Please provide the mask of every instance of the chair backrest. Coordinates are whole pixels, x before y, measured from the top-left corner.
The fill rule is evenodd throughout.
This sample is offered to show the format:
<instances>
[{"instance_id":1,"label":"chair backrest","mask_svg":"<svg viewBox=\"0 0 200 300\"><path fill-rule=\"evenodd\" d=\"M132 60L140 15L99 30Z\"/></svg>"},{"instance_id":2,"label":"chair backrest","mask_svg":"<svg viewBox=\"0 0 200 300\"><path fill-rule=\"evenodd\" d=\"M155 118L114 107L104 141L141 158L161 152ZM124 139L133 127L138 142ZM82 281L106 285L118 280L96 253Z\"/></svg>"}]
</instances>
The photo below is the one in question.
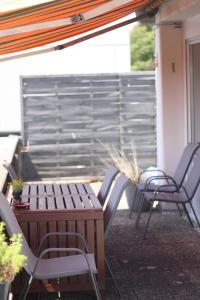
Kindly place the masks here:
<instances>
[{"instance_id":1,"label":"chair backrest","mask_svg":"<svg viewBox=\"0 0 200 300\"><path fill-rule=\"evenodd\" d=\"M22 248L23 254L27 256L27 262L25 266L26 271L27 271L30 275L33 270L35 265L36 259L29 247L20 227L14 214L9 204L7 199L4 194L0 191L0 217L2 221L6 224L6 229L10 237L14 234L18 234L18 233L22 234L23 240L23 244Z\"/></svg>"},{"instance_id":2,"label":"chair backrest","mask_svg":"<svg viewBox=\"0 0 200 300\"><path fill-rule=\"evenodd\" d=\"M174 176L174 178L179 186L180 187L181 187L185 179L186 175L188 171L194 156L200 146L199 144L196 144L188 143L184 150L177 166Z\"/></svg>"},{"instance_id":3,"label":"chair backrest","mask_svg":"<svg viewBox=\"0 0 200 300\"><path fill-rule=\"evenodd\" d=\"M115 215L122 195L125 189L131 182L132 181L123 174L122 173L117 179L113 188L104 213L104 237L106 238L107 235L110 227L112 223L113 219Z\"/></svg>"},{"instance_id":4,"label":"chair backrest","mask_svg":"<svg viewBox=\"0 0 200 300\"><path fill-rule=\"evenodd\" d=\"M119 172L119 169L113 166L110 166L107 170L105 174L104 179L98 194L97 197L102 206L103 206L106 200L107 196L109 192L113 181L116 176Z\"/></svg>"},{"instance_id":5,"label":"chair backrest","mask_svg":"<svg viewBox=\"0 0 200 300\"><path fill-rule=\"evenodd\" d=\"M189 199L190 199L191 201L195 194L200 182L200 152L197 152L197 155L195 155L194 161L190 169L185 181L184 186L188 194Z\"/></svg>"},{"instance_id":6,"label":"chair backrest","mask_svg":"<svg viewBox=\"0 0 200 300\"><path fill-rule=\"evenodd\" d=\"M7 170L9 175L12 180L19 178L16 173L14 169L10 163L9 163L5 160L4 159L3 165L6 170Z\"/></svg>"}]
</instances>

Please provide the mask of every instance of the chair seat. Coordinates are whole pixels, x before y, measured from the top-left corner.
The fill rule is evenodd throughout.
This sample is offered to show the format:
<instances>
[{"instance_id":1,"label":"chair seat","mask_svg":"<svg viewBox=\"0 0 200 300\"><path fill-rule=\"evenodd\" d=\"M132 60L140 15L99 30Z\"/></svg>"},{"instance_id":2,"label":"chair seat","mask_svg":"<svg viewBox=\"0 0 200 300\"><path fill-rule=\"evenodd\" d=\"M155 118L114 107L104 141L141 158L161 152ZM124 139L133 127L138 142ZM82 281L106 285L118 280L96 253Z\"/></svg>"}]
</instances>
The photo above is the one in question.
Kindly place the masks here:
<instances>
[{"instance_id":1,"label":"chair seat","mask_svg":"<svg viewBox=\"0 0 200 300\"><path fill-rule=\"evenodd\" d=\"M174 193L166 193L158 192L160 193L156 195L155 201L163 202L176 203L184 203L188 202L188 200L185 193L184 192ZM155 193L153 192L146 192L145 191L144 196L147 201L153 201L154 199Z\"/></svg>"},{"instance_id":2,"label":"chair seat","mask_svg":"<svg viewBox=\"0 0 200 300\"><path fill-rule=\"evenodd\" d=\"M40 260L35 274L34 277L38 279L48 279L65 277L78 275L88 273L89 269L87 262L84 255L71 255L73 256L68 256L55 258L47 259L42 259ZM94 255L92 254L86 254L87 258L88 258L92 273L96 275L97 271L95 264Z\"/></svg>"}]
</instances>

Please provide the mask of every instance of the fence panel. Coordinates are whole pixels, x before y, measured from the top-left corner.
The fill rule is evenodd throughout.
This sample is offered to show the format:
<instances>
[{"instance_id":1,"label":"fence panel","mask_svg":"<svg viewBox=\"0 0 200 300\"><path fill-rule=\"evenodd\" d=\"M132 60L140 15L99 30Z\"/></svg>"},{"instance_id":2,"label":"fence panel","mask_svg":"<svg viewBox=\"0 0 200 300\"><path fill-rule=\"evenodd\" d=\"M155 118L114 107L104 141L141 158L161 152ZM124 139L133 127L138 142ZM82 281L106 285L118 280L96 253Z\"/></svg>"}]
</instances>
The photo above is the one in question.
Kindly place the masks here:
<instances>
[{"instance_id":1,"label":"fence panel","mask_svg":"<svg viewBox=\"0 0 200 300\"><path fill-rule=\"evenodd\" d=\"M156 115L155 102L155 76L153 72L142 72L126 74L103 74L79 75L22 77L22 114L23 140L28 149L28 153L23 153L23 177L28 180L49 179L54 179L70 177L100 177L104 172L105 167L101 160L108 156L102 144L111 144L131 155L131 143L134 142L138 155L139 164L141 168L156 164L156 132L155 119Z\"/></svg>"}]
</instances>

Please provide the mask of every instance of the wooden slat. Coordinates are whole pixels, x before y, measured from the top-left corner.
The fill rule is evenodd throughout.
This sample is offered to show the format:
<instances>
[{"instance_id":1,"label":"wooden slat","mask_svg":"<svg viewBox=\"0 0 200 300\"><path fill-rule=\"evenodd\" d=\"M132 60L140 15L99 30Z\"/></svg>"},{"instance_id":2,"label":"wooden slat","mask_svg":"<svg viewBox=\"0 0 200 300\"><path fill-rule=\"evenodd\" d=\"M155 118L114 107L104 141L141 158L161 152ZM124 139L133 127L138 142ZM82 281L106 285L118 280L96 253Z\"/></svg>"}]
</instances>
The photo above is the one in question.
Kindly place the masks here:
<instances>
[{"instance_id":1,"label":"wooden slat","mask_svg":"<svg viewBox=\"0 0 200 300\"><path fill-rule=\"evenodd\" d=\"M97 220L96 223L96 243L97 261L97 266L98 272L97 276L99 284L99 287L100 289L104 287L105 283L105 273L104 256L104 247L102 247L102 243L104 246L104 233L103 224L101 220Z\"/></svg>"},{"instance_id":2,"label":"wooden slat","mask_svg":"<svg viewBox=\"0 0 200 300\"><path fill-rule=\"evenodd\" d=\"M70 192L70 194L75 195L77 194L76 184L72 183L68 184L68 185Z\"/></svg>"},{"instance_id":3,"label":"wooden slat","mask_svg":"<svg viewBox=\"0 0 200 300\"><path fill-rule=\"evenodd\" d=\"M42 196L41 196L39 197L38 198L38 209L41 210L46 210L47 208L46 201L46 197Z\"/></svg>"},{"instance_id":4,"label":"wooden slat","mask_svg":"<svg viewBox=\"0 0 200 300\"><path fill-rule=\"evenodd\" d=\"M81 195L82 202L84 207L89 209L93 208L93 206L90 199L87 195Z\"/></svg>"},{"instance_id":5,"label":"wooden slat","mask_svg":"<svg viewBox=\"0 0 200 300\"><path fill-rule=\"evenodd\" d=\"M67 209L74 209L74 203L71 196L69 195L64 195L64 199L65 203Z\"/></svg>"},{"instance_id":6,"label":"wooden slat","mask_svg":"<svg viewBox=\"0 0 200 300\"><path fill-rule=\"evenodd\" d=\"M53 196L54 194L53 188L52 184L48 184L44 185L46 186L46 194L50 196Z\"/></svg>"},{"instance_id":7,"label":"wooden slat","mask_svg":"<svg viewBox=\"0 0 200 300\"><path fill-rule=\"evenodd\" d=\"M94 253L95 251L95 228L94 224L95 225L93 220L88 220L86 224L87 236L87 242L88 248L90 253Z\"/></svg>"},{"instance_id":8,"label":"wooden slat","mask_svg":"<svg viewBox=\"0 0 200 300\"><path fill-rule=\"evenodd\" d=\"M47 209L50 210L55 210L56 208L55 203L55 199L56 198L49 196L47 198Z\"/></svg>"},{"instance_id":9,"label":"wooden slat","mask_svg":"<svg viewBox=\"0 0 200 300\"><path fill-rule=\"evenodd\" d=\"M36 222L30 222L29 225L29 239L31 247L32 250L35 255L37 255L37 253L39 244L38 229L37 231L38 227L37 228L38 223Z\"/></svg>"},{"instance_id":10,"label":"wooden slat","mask_svg":"<svg viewBox=\"0 0 200 300\"><path fill-rule=\"evenodd\" d=\"M98 209L102 208L102 207L99 201L98 200L95 195L90 195L90 199L93 205L93 207Z\"/></svg>"},{"instance_id":11,"label":"wooden slat","mask_svg":"<svg viewBox=\"0 0 200 300\"><path fill-rule=\"evenodd\" d=\"M73 198L74 204L76 209L84 209L84 207L81 200L80 196L76 195L72 195L72 200Z\"/></svg>"},{"instance_id":12,"label":"wooden slat","mask_svg":"<svg viewBox=\"0 0 200 300\"><path fill-rule=\"evenodd\" d=\"M53 185L54 193L57 197L57 195L62 195L62 191L59 184L55 184Z\"/></svg>"},{"instance_id":13,"label":"wooden slat","mask_svg":"<svg viewBox=\"0 0 200 300\"><path fill-rule=\"evenodd\" d=\"M30 196L29 189L29 185L28 184L24 184L23 186L22 197L22 201L25 202L29 202L30 201L29 194Z\"/></svg>"},{"instance_id":14,"label":"wooden slat","mask_svg":"<svg viewBox=\"0 0 200 300\"><path fill-rule=\"evenodd\" d=\"M72 221L68 221L67 224L67 228L68 232L76 232L76 222ZM77 242L76 237L72 236L69 236L68 239L68 245L70 245L70 247L75 248L73 247L77 247ZM73 284L77 285L77 277L70 277L72 278L68 278L69 284L73 285ZM71 254L77 254L72 252Z\"/></svg>"},{"instance_id":15,"label":"wooden slat","mask_svg":"<svg viewBox=\"0 0 200 300\"><path fill-rule=\"evenodd\" d=\"M35 184L31 184L30 187L30 193L29 191L31 199L30 204L30 209L32 210L36 210L38 208L37 199L37 185Z\"/></svg>"},{"instance_id":16,"label":"wooden slat","mask_svg":"<svg viewBox=\"0 0 200 300\"><path fill-rule=\"evenodd\" d=\"M62 193L65 195L69 195L70 194L69 189L67 184L61 184Z\"/></svg>"},{"instance_id":17,"label":"wooden slat","mask_svg":"<svg viewBox=\"0 0 200 300\"><path fill-rule=\"evenodd\" d=\"M62 210L60 209L65 209L65 204L63 198L63 196L56 196L55 200L56 202L56 208Z\"/></svg>"},{"instance_id":18,"label":"wooden slat","mask_svg":"<svg viewBox=\"0 0 200 300\"><path fill-rule=\"evenodd\" d=\"M84 184L84 186L86 190L87 194L92 194L95 192L91 189L93 188L88 184L86 184L88 183Z\"/></svg>"},{"instance_id":19,"label":"wooden slat","mask_svg":"<svg viewBox=\"0 0 200 300\"><path fill-rule=\"evenodd\" d=\"M38 231L39 237L39 241L41 241L41 240L48 232L48 223L46 222L39 222L38 225ZM48 247L48 241L47 238L44 242L43 247L43 249L47 249ZM45 255L44 258L47 258L47 255Z\"/></svg>"},{"instance_id":20,"label":"wooden slat","mask_svg":"<svg viewBox=\"0 0 200 300\"><path fill-rule=\"evenodd\" d=\"M82 195L86 194L86 192L82 183L77 183L76 186L79 194L84 194Z\"/></svg>"}]
</instances>

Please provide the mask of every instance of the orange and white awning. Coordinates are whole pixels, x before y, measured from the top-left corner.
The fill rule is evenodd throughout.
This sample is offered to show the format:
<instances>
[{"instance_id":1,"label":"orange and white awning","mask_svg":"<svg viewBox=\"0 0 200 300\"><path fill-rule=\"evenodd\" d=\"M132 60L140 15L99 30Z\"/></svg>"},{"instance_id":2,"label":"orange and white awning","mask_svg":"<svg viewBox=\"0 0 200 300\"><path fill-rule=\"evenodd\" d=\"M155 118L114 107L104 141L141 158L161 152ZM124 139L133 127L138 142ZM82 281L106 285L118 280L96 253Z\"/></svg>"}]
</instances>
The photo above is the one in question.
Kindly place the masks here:
<instances>
[{"instance_id":1,"label":"orange and white awning","mask_svg":"<svg viewBox=\"0 0 200 300\"><path fill-rule=\"evenodd\" d=\"M149 0L63 0L54 0L50 1L44 0L0 0L0 55L4 55L37 47L39 47L73 37L101 27L128 15L132 13L136 10L144 6L148 5L153 2Z\"/></svg>"}]
</instances>

